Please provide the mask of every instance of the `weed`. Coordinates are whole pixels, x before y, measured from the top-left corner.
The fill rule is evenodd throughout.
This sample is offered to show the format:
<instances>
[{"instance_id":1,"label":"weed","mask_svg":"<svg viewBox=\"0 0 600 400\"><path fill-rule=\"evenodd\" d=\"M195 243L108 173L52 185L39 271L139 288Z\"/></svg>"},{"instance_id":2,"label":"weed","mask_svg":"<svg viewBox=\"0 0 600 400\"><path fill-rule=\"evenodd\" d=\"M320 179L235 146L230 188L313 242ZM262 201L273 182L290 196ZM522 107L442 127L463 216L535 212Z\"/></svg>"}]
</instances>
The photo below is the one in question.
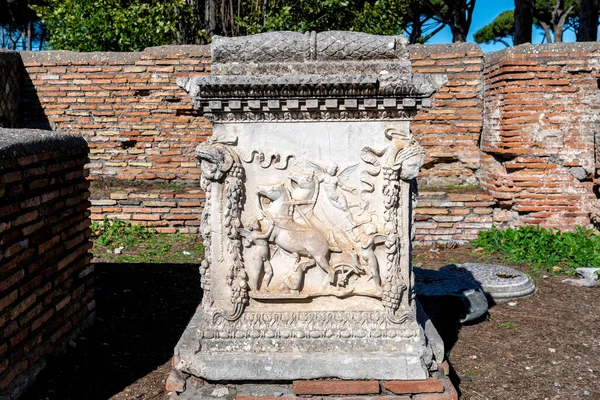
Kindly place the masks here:
<instances>
[{"instance_id":1,"label":"weed","mask_svg":"<svg viewBox=\"0 0 600 400\"><path fill-rule=\"evenodd\" d=\"M468 368L465 372L465 375L470 377L474 377L475 373L473 370L469 369Z\"/></svg>"},{"instance_id":2,"label":"weed","mask_svg":"<svg viewBox=\"0 0 600 400\"><path fill-rule=\"evenodd\" d=\"M96 238L97 244L101 246L109 246L111 245L127 247L132 247L135 243L151 238L149 237L153 234L144 227L140 225L132 225L131 223L118 220L111 221L105 216L101 224L97 222L92 223L91 228Z\"/></svg>"},{"instance_id":3,"label":"weed","mask_svg":"<svg viewBox=\"0 0 600 400\"><path fill-rule=\"evenodd\" d=\"M156 184L156 189L167 190L176 192L180 192L185 190L185 188L183 185L176 183L168 183L163 182Z\"/></svg>"},{"instance_id":4,"label":"weed","mask_svg":"<svg viewBox=\"0 0 600 400\"><path fill-rule=\"evenodd\" d=\"M468 190L479 189L480 187L479 185L467 184L463 185L447 185L443 187L443 189L458 190Z\"/></svg>"},{"instance_id":5,"label":"weed","mask_svg":"<svg viewBox=\"0 0 600 400\"><path fill-rule=\"evenodd\" d=\"M595 234L594 230L577 227L575 232L564 232L536 227L526 226L515 229L511 228L500 230L495 227L488 231L480 232L477 239L473 241L473 246L482 248L489 252L498 252L509 262L520 264L529 264L535 269L541 269L551 273L573 273L572 269L600 265L600 235Z\"/></svg>"},{"instance_id":6,"label":"weed","mask_svg":"<svg viewBox=\"0 0 600 400\"><path fill-rule=\"evenodd\" d=\"M457 257L450 257L447 261L448 264L457 264L461 262L461 259Z\"/></svg>"},{"instance_id":7,"label":"weed","mask_svg":"<svg viewBox=\"0 0 600 400\"><path fill-rule=\"evenodd\" d=\"M505 321L507 322L502 322L498 323L499 326L508 329L515 329L519 327L520 325L521 324L510 321Z\"/></svg>"}]
</instances>

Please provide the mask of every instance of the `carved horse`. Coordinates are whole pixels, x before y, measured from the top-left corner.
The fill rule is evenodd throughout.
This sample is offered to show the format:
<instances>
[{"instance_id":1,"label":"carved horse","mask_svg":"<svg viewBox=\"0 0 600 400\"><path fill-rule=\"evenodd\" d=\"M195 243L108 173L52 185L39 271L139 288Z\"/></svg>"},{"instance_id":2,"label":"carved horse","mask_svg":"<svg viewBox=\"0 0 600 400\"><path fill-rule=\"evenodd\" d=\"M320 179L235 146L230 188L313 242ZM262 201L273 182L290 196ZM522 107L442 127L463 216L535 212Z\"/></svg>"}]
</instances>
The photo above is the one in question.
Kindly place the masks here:
<instances>
[{"instance_id":1,"label":"carved horse","mask_svg":"<svg viewBox=\"0 0 600 400\"><path fill-rule=\"evenodd\" d=\"M312 258L316 263L328 276L330 284L334 284L335 278L335 272L329 263L329 257L330 251L328 242L321 232L310 227L299 225L293 221L294 204L290 197L289 192L282 183L274 186L264 187L259 187L257 193L262 208L263 204L260 200L261 197L269 200L270 202L267 208L263 210L267 218L272 220L274 227L271 235L270 240L283 250L294 255L298 260L300 255Z\"/></svg>"}]
</instances>

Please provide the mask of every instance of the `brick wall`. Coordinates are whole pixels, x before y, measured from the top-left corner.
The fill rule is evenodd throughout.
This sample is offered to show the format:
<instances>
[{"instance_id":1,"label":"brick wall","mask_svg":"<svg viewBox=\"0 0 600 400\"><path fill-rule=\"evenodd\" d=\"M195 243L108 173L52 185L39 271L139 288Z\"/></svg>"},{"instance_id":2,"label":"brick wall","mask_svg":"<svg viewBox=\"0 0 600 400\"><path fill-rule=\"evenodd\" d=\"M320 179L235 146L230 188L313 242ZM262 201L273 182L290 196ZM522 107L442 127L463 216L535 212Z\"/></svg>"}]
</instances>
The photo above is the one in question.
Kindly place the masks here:
<instances>
[{"instance_id":1,"label":"brick wall","mask_svg":"<svg viewBox=\"0 0 600 400\"><path fill-rule=\"evenodd\" d=\"M565 43L548 45L523 45L486 56L485 81L485 119L482 137L482 160L481 177L482 185L497 200L499 208L495 213L495 223L500 226L529 224L552 228L573 229L575 225L589 225L589 213L597 200L594 193L595 155L594 134L598 131L599 95L598 80L599 76L600 45L596 43Z\"/></svg>"},{"instance_id":2,"label":"brick wall","mask_svg":"<svg viewBox=\"0 0 600 400\"><path fill-rule=\"evenodd\" d=\"M549 227L589 225L589 215L596 202L594 179L598 145L594 146L598 109L598 45L569 43L518 47L486 55L474 44L410 46L412 68L415 73L439 73L448 75L448 84L434 96L433 107L420 113L411 127L428 155L419 179L422 187L443 189L449 186L481 184L494 197L494 223L499 225L538 224ZM211 133L211 125L194 110L185 92L175 85L176 78L210 73L210 54L207 46L166 46L135 53L21 52L26 70L22 93L23 125L60 129L82 135L91 147L91 179L114 179L118 182L163 181L184 185L184 191L194 197L200 172L194 154L195 145ZM169 231L173 228L194 230L189 214L195 214L199 207L179 206L177 191L155 191L162 203L151 212L140 190L122 185L112 195L128 198L110 198L110 193L93 193L93 218L98 219L105 213L131 219Z\"/></svg>"},{"instance_id":3,"label":"brick wall","mask_svg":"<svg viewBox=\"0 0 600 400\"><path fill-rule=\"evenodd\" d=\"M92 220L102 220L105 216L111 219L117 219L151 227L162 233L174 233L178 231L182 233L199 233L200 217L205 199L205 193L198 189L161 189L142 187L136 188L123 188L116 190L95 190L91 202L92 206L90 210Z\"/></svg>"},{"instance_id":4,"label":"brick wall","mask_svg":"<svg viewBox=\"0 0 600 400\"><path fill-rule=\"evenodd\" d=\"M17 125L19 106L20 82L22 78L22 62L19 53L0 49L0 128L12 128Z\"/></svg>"},{"instance_id":5,"label":"brick wall","mask_svg":"<svg viewBox=\"0 0 600 400\"><path fill-rule=\"evenodd\" d=\"M86 165L88 148L84 140L79 136L30 130L0 129L0 255L0 377L0 399L14 399L45 365L45 357L60 351L68 340L92 320L95 307L89 250L89 197Z\"/></svg>"},{"instance_id":6,"label":"brick wall","mask_svg":"<svg viewBox=\"0 0 600 400\"><path fill-rule=\"evenodd\" d=\"M415 242L419 244L454 243L464 243L476 238L478 232L490 229L493 224L493 214L495 202L492 196L481 191L469 190L471 191L422 190L419 194L415 220Z\"/></svg>"},{"instance_id":7,"label":"brick wall","mask_svg":"<svg viewBox=\"0 0 600 400\"><path fill-rule=\"evenodd\" d=\"M200 173L194 154L195 145L211 133L211 125L194 111L188 96L175 82L178 77L187 77L210 73L210 50L208 46L163 46L135 53L21 52L29 79L24 86L23 120L25 126L57 129L83 135L90 145L91 177L114 178L121 180L147 180L158 179L182 181L195 184ZM414 131L428 151L428 160L421 176L424 184L430 186L477 184L476 170L479 166L478 141L482 123L482 53L478 46L471 44L410 47L414 73L440 73L449 75L449 84L436 95L432 109L421 114L414 125Z\"/></svg>"},{"instance_id":8,"label":"brick wall","mask_svg":"<svg viewBox=\"0 0 600 400\"><path fill-rule=\"evenodd\" d=\"M174 83L178 77L210 73L210 55L208 46L165 46L134 53L80 53L64 51L21 52L29 79L23 89L23 124L28 127L52 128L82 135L90 146L90 177L115 178L121 180L150 180L155 179L197 182L200 172L193 154L196 145L211 133L211 125L194 111L187 93Z\"/></svg>"},{"instance_id":9,"label":"brick wall","mask_svg":"<svg viewBox=\"0 0 600 400\"><path fill-rule=\"evenodd\" d=\"M434 96L431 108L420 112L411 125L412 130L427 153L427 159L419 177L419 184L428 187L443 187L451 185L479 185L477 173L480 162L479 140L483 122L482 92L483 88L483 54L476 44L459 43L450 45L418 45L410 47L413 73L446 74L449 82Z\"/></svg>"}]
</instances>

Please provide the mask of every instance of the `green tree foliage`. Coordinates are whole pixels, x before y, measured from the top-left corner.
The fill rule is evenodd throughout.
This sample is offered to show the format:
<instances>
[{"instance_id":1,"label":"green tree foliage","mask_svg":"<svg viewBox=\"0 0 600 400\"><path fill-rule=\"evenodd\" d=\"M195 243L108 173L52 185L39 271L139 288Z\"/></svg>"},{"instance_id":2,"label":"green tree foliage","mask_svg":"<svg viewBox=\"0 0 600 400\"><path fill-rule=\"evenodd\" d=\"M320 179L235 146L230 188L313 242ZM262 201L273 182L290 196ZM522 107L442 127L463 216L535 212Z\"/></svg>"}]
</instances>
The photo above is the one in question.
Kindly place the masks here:
<instances>
[{"instance_id":1,"label":"green tree foliage","mask_svg":"<svg viewBox=\"0 0 600 400\"><path fill-rule=\"evenodd\" d=\"M515 23L514 16L514 10L509 10L503 12L499 15L489 24L477 31L474 35L475 42L480 44L483 43L487 44L494 43L503 43L507 48L511 44L505 40L512 38L514 34L514 27Z\"/></svg>"},{"instance_id":2,"label":"green tree foliage","mask_svg":"<svg viewBox=\"0 0 600 400\"><path fill-rule=\"evenodd\" d=\"M32 6L49 31L49 43L52 48L80 51L138 51L150 46L170 44L177 42L181 22L194 21L190 16L191 10L184 0L47 0L45 5Z\"/></svg>"},{"instance_id":3,"label":"green tree foliage","mask_svg":"<svg viewBox=\"0 0 600 400\"><path fill-rule=\"evenodd\" d=\"M465 42L471 25L473 12L477 0L413 0L421 3L425 13L432 13L435 19L442 24L450 27L453 37L452 42Z\"/></svg>"},{"instance_id":4,"label":"green tree foliage","mask_svg":"<svg viewBox=\"0 0 600 400\"><path fill-rule=\"evenodd\" d=\"M345 30L358 31L376 34L401 34L401 25L407 8L408 0L299 0L292 1L280 0L265 0L261 8L257 8L244 17L237 20L240 25L250 34L276 30L305 31Z\"/></svg>"}]
</instances>

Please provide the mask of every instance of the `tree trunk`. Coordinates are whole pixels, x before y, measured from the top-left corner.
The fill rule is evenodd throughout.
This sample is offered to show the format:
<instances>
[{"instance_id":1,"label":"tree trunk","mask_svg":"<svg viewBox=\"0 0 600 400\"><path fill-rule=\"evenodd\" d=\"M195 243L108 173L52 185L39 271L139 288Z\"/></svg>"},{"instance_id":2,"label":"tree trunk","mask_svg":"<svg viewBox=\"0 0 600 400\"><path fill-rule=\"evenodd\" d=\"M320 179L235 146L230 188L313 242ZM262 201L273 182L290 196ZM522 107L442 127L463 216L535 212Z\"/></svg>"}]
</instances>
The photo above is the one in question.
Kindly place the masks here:
<instances>
[{"instance_id":1,"label":"tree trunk","mask_svg":"<svg viewBox=\"0 0 600 400\"><path fill-rule=\"evenodd\" d=\"M465 32L457 27L453 28L455 29L451 29L452 31L453 36L452 41L453 43L462 42L466 42L466 37Z\"/></svg>"},{"instance_id":2,"label":"tree trunk","mask_svg":"<svg viewBox=\"0 0 600 400\"><path fill-rule=\"evenodd\" d=\"M599 14L599 0L581 0L579 22L579 28L577 38L577 42L590 41L597 41L598 22Z\"/></svg>"},{"instance_id":3,"label":"tree trunk","mask_svg":"<svg viewBox=\"0 0 600 400\"><path fill-rule=\"evenodd\" d=\"M561 24L559 23L554 26L553 29L554 42L556 43L560 43L564 40L562 40L564 24L565 23Z\"/></svg>"},{"instance_id":4,"label":"tree trunk","mask_svg":"<svg viewBox=\"0 0 600 400\"><path fill-rule=\"evenodd\" d=\"M32 49L32 26L33 24L31 20L29 20L27 26L27 35L28 39L27 44L27 48L30 52Z\"/></svg>"},{"instance_id":5,"label":"tree trunk","mask_svg":"<svg viewBox=\"0 0 600 400\"><path fill-rule=\"evenodd\" d=\"M460 42L466 42L468 33L471 25L473 11L475 6L476 0L470 0L454 1L446 0L446 4L450 7L452 7L451 16L452 20L451 29L453 36L453 43Z\"/></svg>"},{"instance_id":6,"label":"tree trunk","mask_svg":"<svg viewBox=\"0 0 600 400\"><path fill-rule=\"evenodd\" d=\"M205 29L208 36L212 36L216 33L217 23L217 7L216 0L206 0L205 2L204 25Z\"/></svg>"},{"instance_id":7,"label":"tree trunk","mask_svg":"<svg viewBox=\"0 0 600 400\"><path fill-rule=\"evenodd\" d=\"M47 32L45 26L44 28L43 24L41 30L42 28L40 39L38 51L42 51L43 47L43 44L45 40Z\"/></svg>"},{"instance_id":8,"label":"tree trunk","mask_svg":"<svg viewBox=\"0 0 600 400\"><path fill-rule=\"evenodd\" d=\"M559 6L563 4L561 0L557 0L557 1L553 17L554 24L553 28L554 42L557 43L562 42L564 29L568 15L570 14L573 9L573 5L566 10L562 9L561 10Z\"/></svg>"},{"instance_id":9,"label":"tree trunk","mask_svg":"<svg viewBox=\"0 0 600 400\"><path fill-rule=\"evenodd\" d=\"M513 42L515 46L526 43L531 43L532 39L533 16L534 4L534 0L515 0L515 14L514 33Z\"/></svg>"},{"instance_id":10,"label":"tree trunk","mask_svg":"<svg viewBox=\"0 0 600 400\"><path fill-rule=\"evenodd\" d=\"M477 0L442 0L445 6L444 10L448 12L441 12L439 7L433 4L431 0L421 0L422 4L430 9L439 19L442 23L450 27L453 37L453 42L465 42L471 25L473 12Z\"/></svg>"},{"instance_id":11,"label":"tree trunk","mask_svg":"<svg viewBox=\"0 0 600 400\"><path fill-rule=\"evenodd\" d=\"M421 4L416 1L411 1L409 7L409 17L412 22L411 31L409 37L409 43L414 44L419 43L422 35L422 31L421 8Z\"/></svg>"},{"instance_id":12,"label":"tree trunk","mask_svg":"<svg viewBox=\"0 0 600 400\"><path fill-rule=\"evenodd\" d=\"M549 25L544 22L541 22L540 20L540 25L541 25L544 31L545 37L547 43L553 43L552 36L550 33L550 29Z\"/></svg>"},{"instance_id":13,"label":"tree trunk","mask_svg":"<svg viewBox=\"0 0 600 400\"><path fill-rule=\"evenodd\" d=\"M454 5L451 15L453 20L451 26L451 30L453 37L452 39L453 43L460 42L466 42L466 33L464 28L465 22L465 11L461 5ZM466 30L468 31L468 27Z\"/></svg>"}]
</instances>

